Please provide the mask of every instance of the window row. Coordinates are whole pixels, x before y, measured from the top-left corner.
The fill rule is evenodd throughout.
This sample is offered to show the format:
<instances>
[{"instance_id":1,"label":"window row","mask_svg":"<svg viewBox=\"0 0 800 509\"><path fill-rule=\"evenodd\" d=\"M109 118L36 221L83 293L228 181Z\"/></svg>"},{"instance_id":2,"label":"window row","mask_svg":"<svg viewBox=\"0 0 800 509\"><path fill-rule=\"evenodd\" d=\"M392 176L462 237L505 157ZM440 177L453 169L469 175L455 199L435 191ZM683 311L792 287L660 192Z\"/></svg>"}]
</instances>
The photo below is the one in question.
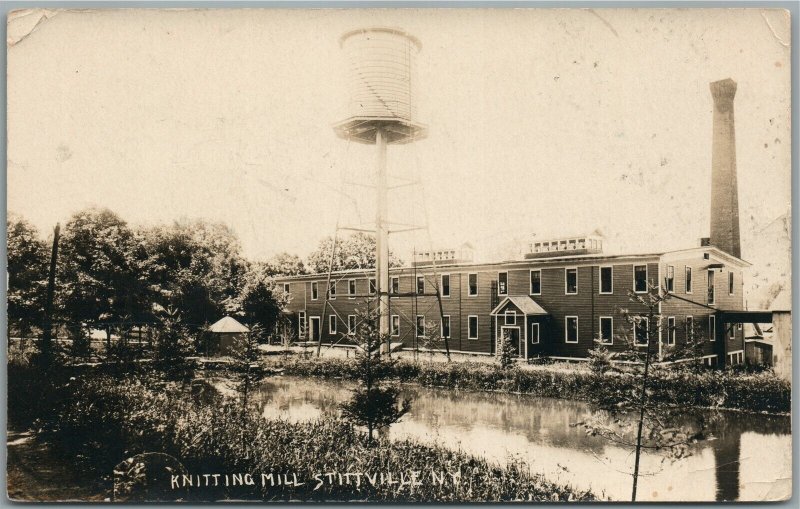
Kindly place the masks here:
<instances>
[{"instance_id":1,"label":"window row","mask_svg":"<svg viewBox=\"0 0 800 509\"><path fill-rule=\"evenodd\" d=\"M431 324L425 322L425 315L417 315L414 326L414 335L419 338L425 337L430 330ZM444 315L441 320L439 333L441 338L451 338L451 319L450 315ZM468 317L468 339L478 339L478 318L475 314ZM298 334L301 339L306 338L307 331L306 314L305 310L298 313ZM357 319L356 315L347 315L346 322L346 330L343 332L349 335L354 335L357 329ZM391 315L390 324L390 334L393 336L400 336L400 315ZM328 316L328 334L335 335L339 333L338 328L338 316L333 314ZM319 320L318 316L311 319Z\"/></svg>"},{"instance_id":2,"label":"window row","mask_svg":"<svg viewBox=\"0 0 800 509\"><path fill-rule=\"evenodd\" d=\"M599 294L614 294L614 266L600 266L598 288ZM646 293L648 289L648 265L633 265L633 290L637 293ZM564 268L564 294L569 295L578 295L578 268ZM529 270L529 295L542 295L542 269ZM707 304L714 305L716 300L715 287L715 269L709 269L707 279ZM498 272L496 285L498 296L507 296L509 291L508 272ZM450 297L451 291L450 274L441 274L439 289L442 297ZM477 273L469 273L467 278L468 296L475 296L479 294ZM668 292L674 292L675 274L675 267L669 264L666 268L665 287ZM685 266L684 292L691 295L693 288L692 267ZM426 295L426 276L417 276L414 291L417 295ZM356 279L350 279L346 281L348 298L354 299L358 296ZM399 294L399 276L392 276L390 280L389 294ZM728 274L728 294L735 295L735 275L731 270ZM311 300L319 300L319 283L315 281L311 283ZM331 281L329 288L329 298L335 301L337 294L337 281ZM375 295L377 291L376 278L369 278L368 295ZM284 292L289 293L289 283L284 283Z\"/></svg>"},{"instance_id":3,"label":"window row","mask_svg":"<svg viewBox=\"0 0 800 509\"><path fill-rule=\"evenodd\" d=\"M716 319L715 315L709 315L706 330L698 329L693 316L686 317L683 329L685 336L688 340L699 339L706 339L712 342L716 341ZM649 336L659 334L657 328L650 330L649 317L636 317L632 329L634 343L639 346L647 345ZM614 335L614 317L602 316L599 319L598 342L605 345L613 345ZM579 333L579 320L577 316L566 316L565 321L565 343L578 343ZM678 328L675 317L671 316L666 318L666 328L662 331L666 334L665 345L675 345ZM743 327L742 323L728 325L725 333L731 339L735 339L737 330L741 331Z\"/></svg>"},{"instance_id":4,"label":"window row","mask_svg":"<svg viewBox=\"0 0 800 509\"><path fill-rule=\"evenodd\" d=\"M709 314L706 330L698 330L693 316L686 316L683 330L688 340L705 338L712 342L716 341L716 317ZM659 334L656 329L650 330L648 317L636 317L632 327L634 343L639 346L647 345L650 334ZM599 320L598 343L605 345L612 345L614 341L614 318L609 316L600 316ZM579 316L565 316L565 343L579 343ZM678 328L675 317L666 317L665 345L675 345ZM425 321L425 315L416 315L414 334L417 338L427 337L431 325ZM469 315L467 322L467 339L478 339L478 315ZM451 317L446 314L440 323L440 338L451 338ZM302 311L298 313L298 331L300 338L306 338L306 313ZM514 326L519 323L515 311L507 311L503 316L503 326ZM391 315L390 332L392 336L400 336L400 315ZM357 324L355 315L348 315L345 334L355 335ZM338 334L338 320L336 315L329 315L328 324L328 334L333 335ZM742 332L743 324L728 324L725 334L731 339L735 339L737 330ZM539 324L534 322L535 328L535 343L539 342Z\"/></svg>"},{"instance_id":5,"label":"window row","mask_svg":"<svg viewBox=\"0 0 800 509\"><path fill-rule=\"evenodd\" d=\"M707 297L706 295L707 304L714 305L716 300L715 277L715 269L707 269ZM671 265L666 266L665 285L667 292L675 292L675 268ZM692 267L685 265L684 272L684 292L690 295L693 291L693 282ZM728 295L734 295L736 289L735 274L732 270L727 273L727 287Z\"/></svg>"}]
</instances>

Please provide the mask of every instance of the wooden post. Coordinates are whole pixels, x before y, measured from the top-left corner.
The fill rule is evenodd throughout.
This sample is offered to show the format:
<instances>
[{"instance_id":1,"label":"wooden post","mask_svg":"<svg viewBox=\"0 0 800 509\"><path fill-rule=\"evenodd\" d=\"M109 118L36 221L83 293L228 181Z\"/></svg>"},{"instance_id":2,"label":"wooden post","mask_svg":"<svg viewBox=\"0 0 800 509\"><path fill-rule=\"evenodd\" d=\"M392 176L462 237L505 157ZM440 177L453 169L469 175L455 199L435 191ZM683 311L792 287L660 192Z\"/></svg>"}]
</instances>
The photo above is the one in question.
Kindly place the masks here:
<instances>
[{"instance_id":1,"label":"wooden post","mask_svg":"<svg viewBox=\"0 0 800 509\"><path fill-rule=\"evenodd\" d=\"M58 251L58 246L60 235L60 224L57 223L54 229L54 233L49 271L44 312L42 341L40 347L43 358L45 362L49 362L52 351L52 311L54 296L55 282Z\"/></svg>"}]
</instances>

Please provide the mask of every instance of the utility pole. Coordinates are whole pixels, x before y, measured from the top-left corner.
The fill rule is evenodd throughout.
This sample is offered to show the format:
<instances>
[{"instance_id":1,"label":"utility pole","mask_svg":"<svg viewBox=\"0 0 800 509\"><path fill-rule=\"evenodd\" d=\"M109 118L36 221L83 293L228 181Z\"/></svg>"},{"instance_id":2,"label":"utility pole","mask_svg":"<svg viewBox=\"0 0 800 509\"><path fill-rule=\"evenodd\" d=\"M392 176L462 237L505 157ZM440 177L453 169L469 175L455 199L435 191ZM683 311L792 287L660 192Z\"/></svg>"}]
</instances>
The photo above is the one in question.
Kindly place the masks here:
<instances>
[{"instance_id":1,"label":"utility pole","mask_svg":"<svg viewBox=\"0 0 800 509\"><path fill-rule=\"evenodd\" d=\"M60 237L60 224L57 223L54 229L54 233L49 271L43 321L43 332L40 350L44 362L49 363L52 352L52 311L54 296L59 237Z\"/></svg>"}]
</instances>

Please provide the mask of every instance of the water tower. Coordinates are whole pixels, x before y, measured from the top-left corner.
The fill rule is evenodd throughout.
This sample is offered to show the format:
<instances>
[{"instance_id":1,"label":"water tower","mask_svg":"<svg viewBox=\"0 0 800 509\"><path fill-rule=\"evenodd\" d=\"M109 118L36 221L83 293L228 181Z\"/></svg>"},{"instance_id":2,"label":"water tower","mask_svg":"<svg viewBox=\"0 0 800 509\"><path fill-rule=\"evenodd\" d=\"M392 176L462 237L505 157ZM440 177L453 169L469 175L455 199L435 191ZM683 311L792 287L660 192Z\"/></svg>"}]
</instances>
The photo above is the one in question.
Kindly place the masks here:
<instances>
[{"instance_id":1,"label":"water tower","mask_svg":"<svg viewBox=\"0 0 800 509\"><path fill-rule=\"evenodd\" d=\"M347 140L365 144L375 144L377 149L376 168L376 184L377 199L375 227L377 251L376 256L376 277L379 299L380 333L389 335L389 254L388 241L389 227L388 220L386 155L387 145L409 143L425 137L427 128L417 121L414 83L416 56L421 48L420 40L400 29L385 27L374 27L353 30L346 33L340 38L340 45L344 51L348 62L349 96L347 118L333 126L337 135Z\"/></svg>"}]
</instances>

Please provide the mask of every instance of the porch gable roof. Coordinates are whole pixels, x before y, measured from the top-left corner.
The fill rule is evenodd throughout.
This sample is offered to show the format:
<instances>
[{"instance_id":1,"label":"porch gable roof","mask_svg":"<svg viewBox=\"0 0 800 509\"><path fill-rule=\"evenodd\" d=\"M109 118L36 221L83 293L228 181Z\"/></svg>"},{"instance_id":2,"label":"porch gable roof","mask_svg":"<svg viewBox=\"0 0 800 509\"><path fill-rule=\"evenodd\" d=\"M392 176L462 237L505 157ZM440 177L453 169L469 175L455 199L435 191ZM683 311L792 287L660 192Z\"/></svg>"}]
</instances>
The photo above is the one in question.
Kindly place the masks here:
<instances>
[{"instance_id":1,"label":"porch gable roof","mask_svg":"<svg viewBox=\"0 0 800 509\"><path fill-rule=\"evenodd\" d=\"M518 311L525 315L548 315L549 313L537 303L534 299L527 295L520 295L516 296L507 296L491 311L491 315L496 315L509 303L510 303L519 310Z\"/></svg>"}]
</instances>

